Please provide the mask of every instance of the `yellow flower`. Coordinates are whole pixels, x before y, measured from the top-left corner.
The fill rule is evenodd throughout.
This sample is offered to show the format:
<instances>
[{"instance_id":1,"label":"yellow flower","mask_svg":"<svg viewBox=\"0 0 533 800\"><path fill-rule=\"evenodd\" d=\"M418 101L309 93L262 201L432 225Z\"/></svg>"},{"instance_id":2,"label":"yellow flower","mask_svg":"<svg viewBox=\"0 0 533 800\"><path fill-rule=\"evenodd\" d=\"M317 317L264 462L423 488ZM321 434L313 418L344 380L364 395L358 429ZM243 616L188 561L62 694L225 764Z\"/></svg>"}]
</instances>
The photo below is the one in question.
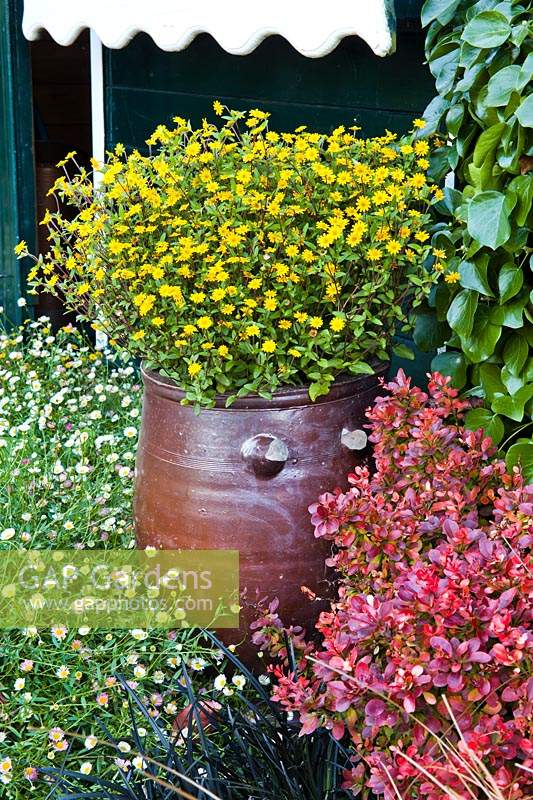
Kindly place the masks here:
<instances>
[{"instance_id":1,"label":"yellow flower","mask_svg":"<svg viewBox=\"0 0 533 800\"><path fill-rule=\"evenodd\" d=\"M390 240L386 245L386 249L390 255L397 255L401 250L401 244L394 240Z\"/></svg>"},{"instance_id":2,"label":"yellow flower","mask_svg":"<svg viewBox=\"0 0 533 800\"><path fill-rule=\"evenodd\" d=\"M138 330L140 331L136 331L133 335L132 338L134 341L138 341L144 338L145 336L145 331L143 330Z\"/></svg>"},{"instance_id":3,"label":"yellow flower","mask_svg":"<svg viewBox=\"0 0 533 800\"><path fill-rule=\"evenodd\" d=\"M274 311L277 307L277 301L274 299L267 298L264 303L264 308L269 311Z\"/></svg>"},{"instance_id":4,"label":"yellow flower","mask_svg":"<svg viewBox=\"0 0 533 800\"><path fill-rule=\"evenodd\" d=\"M194 377L201 371L201 365L197 362L191 362L188 366L188 372L189 376Z\"/></svg>"},{"instance_id":5,"label":"yellow flower","mask_svg":"<svg viewBox=\"0 0 533 800\"><path fill-rule=\"evenodd\" d=\"M213 322L211 318L207 316L202 316L197 320L197 324L200 329L202 330L206 330L210 328L213 324Z\"/></svg>"},{"instance_id":6,"label":"yellow flower","mask_svg":"<svg viewBox=\"0 0 533 800\"><path fill-rule=\"evenodd\" d=\"M210 350L214 348L214 344L211 342L203 342L201 346L203 350Z\"/></svg>"},{"instance_id":7,"label":"yellow flower","mask_svg":"<svg viewBox=\"0 0 533 800\"><path fill-rule=\"evenodd\" d=\"M219 346L217 351L220 356L224 357L228 355L229 351L228 347L226 345L222 345L220 346Z\"/></svg>"},{"instance_id":8,"label":"yellow flower","mask_svg":"<svg viewBox=\"0 0 533 800\"><path fill-rule=\"evenodd\" d=\"M296 312L294 315L298 323L304 323L308 318L308 314L305 312Z\"/></svg>"},{"instance_id":9,"label":"yellow flower","mask_svg":"<svg viewBox=\"0 0 533 800\"><path fill-rule=\"evenodd\" d=\"M295 348L291 348L288 350L288 354L292 356L294 358L299 358L301 357L301 353L297 350Z\"/></svg>"},{"instance_id":10,"label":"yellow flower","mask_svg":"<svg viewBox=\"0 0 533 800\"><path fill-rule=\"evenodd\" d=\"M267 353L271 353L275 352L276 348L276 342L270 339L267 339L262 345L262 350Z\"/></svg>"},{"instance_id":11,"label":"yellow flower","mask_svg":"<svg viewBox=\"0 0 533 800\"><path fill-rule=\"evenodd\" d=\"M425 231L420 231L415 234L415 239L416 239L420 242L424 242L429 238L429 234Z\"/></svg>"},{"instance_id":12,"label":"yellow flower","mask_svg":"<svg viewBox=\"0 0 533 800\"><path fill-rule=\"evenodd\" d=\"M256 324L253 324L246 327L244 333L247 338L258 335L260 333L260 329L259 328Z\"/></svg>"},{"instance_id":13,"label":"yellow flower","mask_svg":"<svg viewBox=\"0 0 533 800\"><path fill-rule=\"evenodd\" d=\"M206 296L204 292L195 292L191 293L190 298L191 302L198 304L202 303L205 299Z\"/></svg>"},{"instance_id":14,"label":"yellow flower","mask_svg":"<svg viewBox=\"0 0 533 800\"><path fill-rule=\"evenodd\" d=\"M425 125L427 124L425 120L420 118L418 118L413 121L413 125L415 129L422 129L427 126Z\"/></svg>"},{"instance_id":15,"label":"yellow flower","mask_svg":"<svg viewBox=\"0 0 533 800\"><path fill-rule=\"evenodd\" d=\"M222 115L224 110L224 106L222 104L219 100L215 100L213 103L213 108L215 112L218 116Z\"/></svg>"},{"instance_id":16,"label":"yellow flower","mask_svg":"<svg viewBox=\"0 0 533 800\"><path fill-rule=\"evenodd\" d=\"M291 322L288 320L283 319L285 320L280 320L279 324L278 322L278 327L283 330L287 330L291 328Z\"/></svg>"},{"instance_id":17,"label":"yellow flower","mask_svg":"<svg viewBox=\"0 0 533 800\"><path fill-rule=\"evenodd\" d=\"M374 204L378 206L383 205L387 203L389 199L388 193L382 190L377 190L379 191L374 192L372 196L372 200Z\"/></svg>"},{"instance_id":18,"label":"yellow flower","mask_svg":"<svg viewBox=\"0 0 533 800\"><path fill-rule=\"evenodd\" d=\"M418 140L414 145L414 150L416 154L420 156L424 156L428 154L430 149L427 141L423 140Z\"/></svg>"},{"instance_id":19,"label":"yellow flower","mask_svg":"<svg viewBox=\"0 0 533 800\"><path fill-rule=\"evenodd\" d=\"M377 248L371 247L367 252L367 256L370 261L376 261L380 259L382 254L381 255L381 251Z\"/></svg>"},{"instance_id":20,"label":"yellow flower","mask_svg":"<svg viewBox=\"0 0 533 800\"><path fill-rule=\"evenodd\" d=\"M22 240L14 247L14 251L17 256L19 256L26 253L27 251L27 246L26 241Z\"/></svg>"},{"instance_id":21,"label":"yellow flower","mask_svg":"<svg viewBox=\"0 0 533 800\"><path fill-rule=\"evenodd\" d=\"M426 181L426 177L421 173L415 173L411 178L409 182L415 188L420 188L425 185Z\"/></svg>"},{"instance_id":22,"label":"yellow flower","mask_svg":"<svg viewBox=\"0 0 533 800\"><path fill-rule=\"evenodd\" d=\"M183 330L184 335L189 336L196 332L198 330L197 329L196 325L192 324L188 324L184 325Z\"/></svg>"},{"instance_id":23,"label":"yellow flower","mask_svg":"<svg viewBox=\"0 0 533 800\"><path fill-rule=\"evenodd\" d=\"M174 286L164 285L158 288L159 294L163 297L171 297L175 301L178 306L184 306L184 300L182 291L179 286Z\"/></svg>"},{"instance_id":24,"label":"yellow flower","mask_svg":"<svg viewBox=\"0 0 533 800\"><path fill-rule=\"evenodd\" d=\"M321 317L317 316L313 316L309 321L310 326L313 328L318 328L322 327L323 323L323 321Z\"/></svg>"},{"instance_id":25,"label":"yellow flower","mask_svg":"<svg viewBox=\"0 0 533 800\"><path fill-rule=\"evenodd\" d=\"M164 322L164 318L159 316L156 316L158 317L154 317L151 321L151 324L157 327L163 326Z\"/></svg>"},{"instance_id":26,"label":"yellow flower","mask_svg":"<svg viewBox=\"0 0 533 800\"><path fill-rule=\"evenodd\" d=\"M154 304L155 300L155 295L148 294L144 297L139 307L139 312L141 316L145 316L152 308Z\"/></svg>"},{"instance_id":27,"label":"yellow flower","mask_svg":"<svg viewBox=\"0 0 533 800\"><path fill-rule=\"evenodd\" d=\"M450 284L454 284L458 282L460 280L460 276L459 272L456 271L448 273L445 277L445 282Z\"/></svg>"},{"instance_id":28,"label":"yellow flower","mask_svg":"<svg viewBox=\"0 0 533 800\"><path fill-rule=\"evenodd\" d=\"M344 318L338 317L334 317L331 321L329 326L331 330L335 332L339 332L344 329L346 323Z\"/></svg>"},{"instance_id":29,"label":"yellow flower","mask_svg":"<svg viewBox=\"0 0 533 800\"><path fill-rule=\"evenodd\" d=\"M287 256L291 257L295 257L297 256L299 251L297 246L295 245L290 245L286 247L286 252Z\"/></svg>"}]
</instances>

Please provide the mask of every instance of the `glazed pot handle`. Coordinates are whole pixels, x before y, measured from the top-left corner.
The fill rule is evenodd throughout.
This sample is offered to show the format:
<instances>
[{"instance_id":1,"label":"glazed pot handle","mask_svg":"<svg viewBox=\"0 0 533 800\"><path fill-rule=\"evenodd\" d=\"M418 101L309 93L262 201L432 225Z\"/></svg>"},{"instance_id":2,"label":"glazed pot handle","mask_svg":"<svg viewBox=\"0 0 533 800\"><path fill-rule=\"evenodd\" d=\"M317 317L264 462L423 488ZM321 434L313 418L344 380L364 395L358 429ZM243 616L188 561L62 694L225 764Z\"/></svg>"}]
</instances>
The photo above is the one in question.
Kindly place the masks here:
<instances>
[{"instance_id":1,"label":"glazed pot handle","mask_svg":"<svg viewBox=\"0 0 533 800\"><path fill-rule=\"evenodd\" d=\"M260 433L246 440L241 447L241 456L247 468L255 473L259 477L272 477L280 472L283 468L289 456L289 451L285 442L272 434L266 433Z\"/></svg>"},{"instance_id":2,"label":"glazed pot handle","mask_svg":"<svg viewBox=\"0 0 533 800\"><path fill-rule=\"evenodd\" d=\"M343 427L341 434L341 442L342 446L351 451L358 450L362 450L366 447L368 440L367 434L361 429L350 430L349 428Z\"/></svg>"}]
</instances>

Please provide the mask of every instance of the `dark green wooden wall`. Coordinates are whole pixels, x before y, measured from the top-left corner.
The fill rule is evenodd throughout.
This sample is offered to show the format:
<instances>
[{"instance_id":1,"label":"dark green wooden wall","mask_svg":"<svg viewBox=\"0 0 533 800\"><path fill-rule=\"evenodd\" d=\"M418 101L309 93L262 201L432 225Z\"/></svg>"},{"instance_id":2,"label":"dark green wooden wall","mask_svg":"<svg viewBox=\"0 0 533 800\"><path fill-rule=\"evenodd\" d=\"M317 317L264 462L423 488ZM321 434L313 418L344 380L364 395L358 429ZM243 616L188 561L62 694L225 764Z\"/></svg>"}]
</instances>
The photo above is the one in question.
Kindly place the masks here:
<instances>
[{"instance_id":1,"label":"dark green wooden wall","mask_svg":"<svg viewBox=\"0 0 533 800\"><path fill-rule=\"evenodd\" d=\"M233 56L223 51L210 35L202 34L183 52L167 53L159 50L147 35L138 35L124 50L106 51L106 102L108 146L120 141L129 146L140 147L158 122L170 122L173 115L185 116L198 124L204 116L211 116L213 98L235 108L243 109L258 106L272 113L271 126L276 129L290 129L305 122L313 130L327 130L341 123L353 124L354 117L367 135L379 134L386 129L404 131L416 115L421 113L433 93L433 82L423 62L423 39L420 31L399 29L397 54L383 59L375 56L364 42L356 37L345 38L331 54L319 59L310 59L301 55L279 36L270 37L248 56Z\"/></svg>"},{"instance_id":2,"label":"dark green wooden wall","mask_svg":"<svg viewBox=\"0 0 533 800\"><path fill-rule=\"evenodd\" d=\"M433 79L424 63L423 36L419 22L420 0L397 0L398 29L396 54L385 58L378 58L361 39L354 37L345 38L333 52L323 58L311 59L300 55L287 41L277 36L270 37L248 56L233 56L222 50L213 38L206 34L198 36L185 51L174 53L160 52L148 35L138 35L125 49L105 52L106 118L107 146L111 147L120 141L130 148L143 148L145 140L158 123L169 123L174 115L186 117L198 125L204 116L215 120L212 108L214 98L235 109L257 107L271 111L271 128L290 130L303 123L313 130L329 130L340 124L353 124L354 119L365 135L381 134L386 129L401 132L410 127L413 118L420 115L434 93ZM415 363L395 361L421 381L429 366L429 356L419 353Z\"/></svg>"}]
</instances>

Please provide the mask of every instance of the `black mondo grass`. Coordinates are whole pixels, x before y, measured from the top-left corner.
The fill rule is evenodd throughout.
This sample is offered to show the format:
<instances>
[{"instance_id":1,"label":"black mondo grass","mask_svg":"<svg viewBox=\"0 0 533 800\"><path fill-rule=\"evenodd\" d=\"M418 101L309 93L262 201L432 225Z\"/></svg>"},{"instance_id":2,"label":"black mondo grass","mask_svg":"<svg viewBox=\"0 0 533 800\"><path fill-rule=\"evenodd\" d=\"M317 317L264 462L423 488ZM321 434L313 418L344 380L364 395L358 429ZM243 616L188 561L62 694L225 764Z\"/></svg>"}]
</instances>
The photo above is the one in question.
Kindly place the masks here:
<instances>
[{"instance_id":1,"label":"black mondo grass","mask_svg":"<svg viewBox=\"0 0 533 800\"><path fill-rule=\"evenodd\" d=\"M341 787L343 771L353 765L345 748L323 729L306 736L299 736L300 725L270 699L265 689L239 659L210 633L209 637L223 651L227 659L246 677L254 691L252 698L236 690L240 702L236 704L223 697L218 703L196 693L185 666L176 677L176 686L182 694L185 706L179 717L180 721L172 735L166 732L150 714L139 696L128 685L123 676L116 675L129 704L130 729L124 737L133 743L128 757L137 764L127 771L118 770L114 777L85 774L64 768L43 768L43 772L53 780L53 800L171 800L180 797L190 800L340 800L349 796ZM101 722L102 744L108 745L110 761L118 755L116 739ZM152 743L148 746L138 731L142 727L152 732Z\"/></svg>"}]
</instances>

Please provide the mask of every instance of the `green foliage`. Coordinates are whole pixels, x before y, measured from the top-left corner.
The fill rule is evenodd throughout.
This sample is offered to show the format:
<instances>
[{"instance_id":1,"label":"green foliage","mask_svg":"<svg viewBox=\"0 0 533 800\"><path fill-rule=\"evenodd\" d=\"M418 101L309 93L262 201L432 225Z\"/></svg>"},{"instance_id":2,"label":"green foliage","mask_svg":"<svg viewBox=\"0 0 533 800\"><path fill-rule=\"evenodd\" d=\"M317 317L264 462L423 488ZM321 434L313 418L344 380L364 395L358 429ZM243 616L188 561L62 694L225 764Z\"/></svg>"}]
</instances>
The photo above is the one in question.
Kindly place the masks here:
<instances>
[{"instance_id":1,"label":"green foliage","mask_svg":"<svg viewBox=\"0 0 533 800\"><path fill-rule=\"evenodd\" d=\"M433 236L437 269L442 272L442 280L420 312L414 336L418 347L428 350L446 344L448 350L434 358L433 367L453 376L454 384L484 399L484 408L469 412L467 423L469 427L481 426L497 443L510 444L510 464L532 459L524 442L515 442L519 431L530 436L533 407L533 296L531 231L533 226L533 96L531 92L533 73L533 3L529 0L502 2L495 0L426 0L422 12L422 25L427 26L426 53L439 96L432 101L424 116L427 124L422 133L441 132L446 140L432 159L433 179L439 180L452 169L455 173L455 188L447 188L439 209L449 224Z\"/></svg>"}]
</instances>

